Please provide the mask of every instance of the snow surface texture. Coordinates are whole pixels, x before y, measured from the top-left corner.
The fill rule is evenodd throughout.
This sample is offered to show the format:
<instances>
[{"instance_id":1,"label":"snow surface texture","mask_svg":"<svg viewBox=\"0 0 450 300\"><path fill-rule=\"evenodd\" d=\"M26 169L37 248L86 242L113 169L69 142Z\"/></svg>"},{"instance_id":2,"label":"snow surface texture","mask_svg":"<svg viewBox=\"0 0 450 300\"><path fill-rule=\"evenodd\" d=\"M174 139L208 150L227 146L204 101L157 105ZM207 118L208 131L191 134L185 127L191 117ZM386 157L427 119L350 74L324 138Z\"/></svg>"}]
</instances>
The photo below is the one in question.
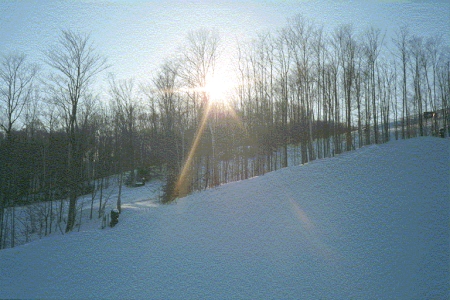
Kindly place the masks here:
<instances>
[{"instance_id":1,"label":"snow surface texture","mask_svg":"<svg viewBox=\"0 0 450 300\"><path fill-rule=\"evenodd\" d=\"M427 137L370 146L332 158L316 161L303 166L286 168L257 178L225 185L180 199L174 205L161 205L148 201L125 204L118 225L113 228L76 232L63 236L54 236L21 246L0 251L0 298L108 298L209 299L216 298L239 299L337 298L382 299L448 299L450 276L450 140Z\"/></svg>"}]
</instances>

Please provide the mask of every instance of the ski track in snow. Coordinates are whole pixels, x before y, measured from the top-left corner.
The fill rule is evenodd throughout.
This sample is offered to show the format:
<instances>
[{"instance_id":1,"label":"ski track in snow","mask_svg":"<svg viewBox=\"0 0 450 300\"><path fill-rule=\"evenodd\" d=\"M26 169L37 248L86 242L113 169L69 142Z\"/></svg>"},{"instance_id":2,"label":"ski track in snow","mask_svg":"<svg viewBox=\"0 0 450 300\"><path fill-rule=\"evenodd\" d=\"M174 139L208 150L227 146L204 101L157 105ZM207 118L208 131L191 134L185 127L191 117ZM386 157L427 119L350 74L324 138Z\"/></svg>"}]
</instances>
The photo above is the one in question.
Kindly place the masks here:
<instances>
[{"instance_id":1,"label":"ski track in snow","mask_svg":"<svg viewBox=\"0 0 450 300\"><path fill-rule=\"evenodd\" d=\"M450 140L426 137L369 146L331 158L314 161L305 165L286 168L254 178L195 193L170 205L159 205L147 195L138 195L139 189L132 190L134 199L126 195L119 223L114 228L86 230L63 236L56 235L18 247L0 251L0 298L19 298L212 299L319 299L448 299L450 276Z\"/></svg>"}]
</instances>

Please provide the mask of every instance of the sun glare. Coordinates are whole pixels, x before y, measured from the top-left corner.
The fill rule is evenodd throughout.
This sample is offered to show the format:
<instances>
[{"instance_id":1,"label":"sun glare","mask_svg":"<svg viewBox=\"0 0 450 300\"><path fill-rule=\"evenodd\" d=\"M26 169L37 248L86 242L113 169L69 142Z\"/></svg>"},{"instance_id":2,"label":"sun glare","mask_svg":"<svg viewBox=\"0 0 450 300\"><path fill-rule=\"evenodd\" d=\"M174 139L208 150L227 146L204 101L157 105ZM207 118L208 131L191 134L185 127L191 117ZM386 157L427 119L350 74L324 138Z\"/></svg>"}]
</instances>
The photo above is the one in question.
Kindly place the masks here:
<instances>
[{"instance_id":1,"label":"sun glare","mask_svg":"<svg viewBox=\"0 0 450 300\"><path fill-rule=\"evenodd\" d=\"M208 96L210 101L213 103L217 103L226 104L229 102L229 97L231 96L231 92L233 88L234 84L231 78L225 74L216 74L208 78L204 89Z\"/></svg>"}]
</instances>

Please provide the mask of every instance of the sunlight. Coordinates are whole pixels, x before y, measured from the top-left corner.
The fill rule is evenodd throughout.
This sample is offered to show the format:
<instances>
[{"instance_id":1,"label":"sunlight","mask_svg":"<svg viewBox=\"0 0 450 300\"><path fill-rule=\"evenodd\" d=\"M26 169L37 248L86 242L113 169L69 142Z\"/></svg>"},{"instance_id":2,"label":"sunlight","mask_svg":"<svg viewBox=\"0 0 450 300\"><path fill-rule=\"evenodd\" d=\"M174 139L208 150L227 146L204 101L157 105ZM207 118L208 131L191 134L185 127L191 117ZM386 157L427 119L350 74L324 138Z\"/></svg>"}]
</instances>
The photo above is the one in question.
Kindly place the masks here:
<instances>
[{"instance_id":1,"label":"sunlight","mask_svg":"<svg viewBox=\"0 0 450 300\"><path fill-rule=\"evenodd\" d=\"M187 156L184 162L176 183L175 188L177 194L183 196L188 194L190 181L192 162L194 157L197 153L197 149L202 136L207 128L211 118L211 113L219 108L227 111L230 115L239 125L243 129L245 129L240 119L232 107L230 99L232 90L235 84L231 78L234 78L232 76L224 77L225 72L220 73L216 73L214 77L212 76L207 78L205 87L199 89L195 89L196 91L205 93L208 100L205 112L203 115L200 123L195 134L195 137Z\"/></svg>"},{"instance_id":2,"label":"sunlight","mask_svg":"<svg viewBox=\"0 0 450 300\"><path fill-rule=\"evenodd\" d=\"M195 134L193 142L186 157L176 182L175 187L176 194L182 197L189 193L189 187L192 174L192 164L200 142L205 130L209 130L213 136L212 123L217 122L218 116L229 116L245 131L247 131L239 117L236 113L232 105L232 94L237 85L235 78L229 68L229 64L221 63L212 75L207 76L203 87L194 88L189 90L199 93L206 98L207 103L200 122Z\"/></svg>"},{"instance_id":3,"label":"sunlight","mask_svg":"<svg viewBox=\"0 0 450 300\"><path fill-rule=\"evenodd\" d=\"M204 89L208 96L210 101L214 103L228 104L229 102L231 93L236 84L233 80L233 75L232 77L229 73L221 72L207 78L206 83Z\"/></svg>"},{"instance_id":4,"label":"sunlight","mask_svg":"<svg viewBox=\"0 0 450 300\"><path fill-rule=\"evenodd\" d=\"M189 189L188 185L190 184L189 180L190 178L189 174L191 167L192 161L194 156L197 152L198 145L201 138L205 129L211 105L207 105L207 111L203 116L200 124L195 135L195 138L187 157L184 163L176 183L175 188L177 194L183 196L188 194Z\"/></svg>"}]
</instances>

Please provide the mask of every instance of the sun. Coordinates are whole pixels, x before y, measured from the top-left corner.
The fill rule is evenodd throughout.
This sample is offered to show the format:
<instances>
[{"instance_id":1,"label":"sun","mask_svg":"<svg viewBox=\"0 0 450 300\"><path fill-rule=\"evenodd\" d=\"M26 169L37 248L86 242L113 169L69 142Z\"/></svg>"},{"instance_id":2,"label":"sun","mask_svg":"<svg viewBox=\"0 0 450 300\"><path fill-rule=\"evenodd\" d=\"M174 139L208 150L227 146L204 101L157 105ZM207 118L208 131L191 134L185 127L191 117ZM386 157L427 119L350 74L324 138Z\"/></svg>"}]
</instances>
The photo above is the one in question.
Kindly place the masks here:
<instances>
[{"instance_id":1,"label":"sun","mask_svg":"<svg viewBox=\"0 0 450 300\"><path fill-rule=\"evenodd\" d=\"M205 91L211 103L222 104L228 104L230 100L231 93L235 85L233 81L231 76L229 76L225 73L217 73L207 78L206 83L204 87L204 91Z\"/></svg>"}]
</instances>

